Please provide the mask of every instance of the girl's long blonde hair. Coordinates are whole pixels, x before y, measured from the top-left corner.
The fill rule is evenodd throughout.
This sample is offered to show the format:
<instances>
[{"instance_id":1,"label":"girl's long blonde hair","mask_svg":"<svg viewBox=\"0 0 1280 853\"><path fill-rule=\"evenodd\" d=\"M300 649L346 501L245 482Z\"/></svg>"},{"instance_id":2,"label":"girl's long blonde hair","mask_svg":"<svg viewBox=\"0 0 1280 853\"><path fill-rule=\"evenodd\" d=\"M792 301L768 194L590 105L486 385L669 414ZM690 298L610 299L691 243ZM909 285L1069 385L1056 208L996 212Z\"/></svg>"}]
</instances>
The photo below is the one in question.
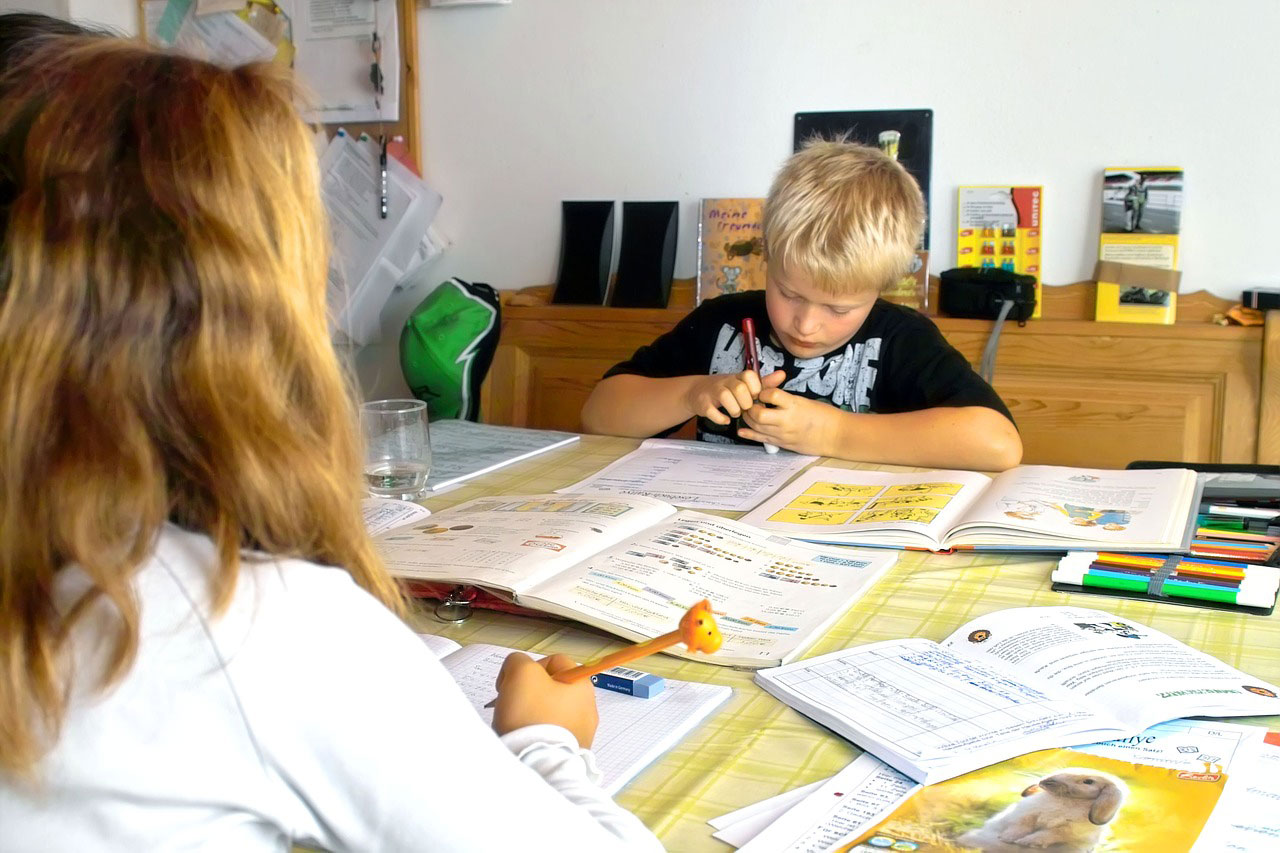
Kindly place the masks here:
<instances>
[{"instance_id":1,"label":"girl's long blonde hair","mask_svg":"<svg viewBox=\"0 0 1280 853\"><path fill-rule=\"evenodd\" d=\"M57 738L66 707L67 675L61 656L70 628L91 602L105 598L118 617L112 635L101 640L110 653L103 689L129 672L138 646L139 608L130 584L167 520L212 537L220 560L211 588L216 610L224 609L233 594L244 548L342 566L365 588L400 613L398 588L380 565L360 521L361 456L352 395L329 342L326 315L327 228L319 195L317 159L310 135L294 108L291 84L281 73L261 64L231 70L115 39L63 39L42 45L0 87L0 608L0 770L28 776ZM53 597L58 574L73 563L86 572L93 589L73 607L61 610Z\"/></svg>"}]
</instances>

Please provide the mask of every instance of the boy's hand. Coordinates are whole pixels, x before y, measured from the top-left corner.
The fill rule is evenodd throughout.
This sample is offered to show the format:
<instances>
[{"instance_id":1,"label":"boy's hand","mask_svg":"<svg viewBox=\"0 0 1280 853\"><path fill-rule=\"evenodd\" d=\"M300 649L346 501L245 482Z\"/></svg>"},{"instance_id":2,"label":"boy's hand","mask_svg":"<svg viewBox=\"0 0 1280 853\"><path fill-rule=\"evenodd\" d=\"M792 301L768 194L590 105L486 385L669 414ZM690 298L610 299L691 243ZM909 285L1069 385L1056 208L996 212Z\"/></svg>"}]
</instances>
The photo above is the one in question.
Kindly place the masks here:
<instances>
[{"instance_id":1,"label":"boy's hand","mask_svg":"<svg viewBox=\"0 0 1280 853\"><path fill-rule=\"evenodd\" d=\"M536 661L522 653L512 653L505 660L496 679L497 695L492 728L501 735L525 726L548 723L561 726L573 734L583 748L590 748L599 721L594 688L589 678L568 684L556 681L550 676L576 665L567 656L558 654Z\"/></svg>"},{"instance_id":2,"label":"boy's hand","mask_svg":"<svg viewBox=\"0 0 1280 853\"><path fill-rule=\"evenodd\" d=\"M761 380L755 370L746 370L738 374L712 374L701 378L689 389L684 403L693 415L705 417L714 423L727 426L733 418L741 416L743 412L752 407L762 388Z\"/></svg>"},{"instance_id":3,"label":"boy's hand","mask_svg":"<svg viewBox=\"0 0 1280 853\"><path fill-rule=\"evenodd\" d=\"M829 454L832 434L840 411L829 404L788 393L775 386L783 380L782 371L776 371L765 378L766 386L758 396L758 402L743 413L743 419L749 428L739 429L737 434L743 438L770 444L800 453L820 456ZM776 376L780 377L774 384L769 382Z\"/></svg>"}]
</instances>

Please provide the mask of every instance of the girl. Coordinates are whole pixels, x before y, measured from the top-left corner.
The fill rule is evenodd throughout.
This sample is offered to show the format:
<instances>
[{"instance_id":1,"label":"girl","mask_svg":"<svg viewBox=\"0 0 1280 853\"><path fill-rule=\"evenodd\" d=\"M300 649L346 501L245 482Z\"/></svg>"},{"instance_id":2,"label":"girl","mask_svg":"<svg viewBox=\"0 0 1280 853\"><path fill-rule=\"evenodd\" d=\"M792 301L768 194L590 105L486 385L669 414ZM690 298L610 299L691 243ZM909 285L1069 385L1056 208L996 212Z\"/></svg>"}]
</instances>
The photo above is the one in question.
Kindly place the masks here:
<instances>
[{"instance_id":1,"label":"girl","mask_svg":"<svg viewBox=\"0 0 1280 853\"><path fill-rule=\"evenodd\" d=\"M296 840L332 849L661 849L654 837L591 782L595 709L590 684L561 685L548 675L569 662L512 656L500 677L495 732L486 728L444 670L399 619L400 595L374 554L360 521L360 455L350 396L328 341L325 311L326 235L312 140L295 113L290 85L265 65L231 70L109 39L42 41L0 87L0 649L0 849L285 849Z\"/></svg>"}]
</instances>

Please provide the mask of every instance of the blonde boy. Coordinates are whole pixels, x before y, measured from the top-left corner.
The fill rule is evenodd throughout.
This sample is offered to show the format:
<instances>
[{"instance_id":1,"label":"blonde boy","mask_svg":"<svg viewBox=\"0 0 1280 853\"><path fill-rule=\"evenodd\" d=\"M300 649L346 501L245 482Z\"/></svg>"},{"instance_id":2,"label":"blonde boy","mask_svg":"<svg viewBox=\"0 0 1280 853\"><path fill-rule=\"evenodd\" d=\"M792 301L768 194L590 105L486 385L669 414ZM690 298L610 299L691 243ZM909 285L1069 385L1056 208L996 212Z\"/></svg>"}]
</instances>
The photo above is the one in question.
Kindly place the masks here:
<instances>
[{"instance_id":1,"label":"blonde boy","mask_svg":"<svg viewBox=\"0 0 1280 853\"><path fill-rule=\"evenodd\" d=\"M850 143L821 141L810 144L783 164L766 200L764 230L768 267L766 290L730 294L705 302L667 333L606 373L583 408L582 419L586 431L631 436L666 435L696 417L699 439L709 441L772 444L798 452L853 460L998 471L1018 464L1023 449L1006 406L925 316L877 298L908 270L924 224L924 203L916 182L899 164L875 149ZM742 319L753 319L760 360L760 373L746 369Z\"/></svg>"}]
</instances>

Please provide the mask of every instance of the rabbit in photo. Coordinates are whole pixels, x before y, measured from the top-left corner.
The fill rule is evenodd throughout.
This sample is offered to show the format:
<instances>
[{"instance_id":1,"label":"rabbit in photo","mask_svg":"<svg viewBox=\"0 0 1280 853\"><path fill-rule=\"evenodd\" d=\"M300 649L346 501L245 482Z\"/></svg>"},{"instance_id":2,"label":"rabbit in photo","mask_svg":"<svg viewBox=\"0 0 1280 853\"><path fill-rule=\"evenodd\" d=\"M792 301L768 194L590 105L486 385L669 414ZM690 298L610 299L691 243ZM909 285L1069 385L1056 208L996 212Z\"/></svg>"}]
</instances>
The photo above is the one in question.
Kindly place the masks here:
<instances>
[{"instance_id":1,"label":"rabbit in photo","mask_svg":"<svg viewBox=\"0 0 1280 853\"><path fill-rule=\"evenodd\" d=\"M967 832L957 839L959 843L993 853L1016 853L1029 850L1046 851L1053 853L1086 853L1093 850L1105 833L1107 824L1115 818L1128 793L1125 783L1110 774L1086 769L1068 768L1045 777L1022 792L1022 798L986 821L983 826Z\"/></svg>"}]
</instances>

